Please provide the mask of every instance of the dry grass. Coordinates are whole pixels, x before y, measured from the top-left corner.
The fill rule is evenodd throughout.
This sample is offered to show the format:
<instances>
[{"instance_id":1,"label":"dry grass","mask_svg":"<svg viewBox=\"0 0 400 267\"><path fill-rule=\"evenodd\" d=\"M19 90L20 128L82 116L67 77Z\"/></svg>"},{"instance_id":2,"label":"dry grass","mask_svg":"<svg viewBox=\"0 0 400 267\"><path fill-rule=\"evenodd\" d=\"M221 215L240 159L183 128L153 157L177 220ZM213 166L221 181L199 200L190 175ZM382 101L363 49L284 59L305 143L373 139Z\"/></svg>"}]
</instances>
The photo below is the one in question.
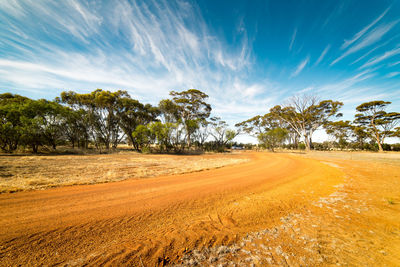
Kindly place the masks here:
<instances>
[{"instance_id":1,"label":"dry grass","mask_svg":"<svg viewBox=\"0 0 400 267\"><path fill-rule=\"evenodd\" d=\"M35 189L35 190L68 185L89 184L104 183L124 180L132 178L144 178L165 175L178 174L199 171L207 169L219 168L228 165L240 163L248 161L246 157L236 154L211 154L191 156L163 155L144 155L132 152L123 152L125 153L102 155L69 155L35 156L12 156L4 155L0 156L0 193L21 191Z\"/></svg>"}]
</instances>

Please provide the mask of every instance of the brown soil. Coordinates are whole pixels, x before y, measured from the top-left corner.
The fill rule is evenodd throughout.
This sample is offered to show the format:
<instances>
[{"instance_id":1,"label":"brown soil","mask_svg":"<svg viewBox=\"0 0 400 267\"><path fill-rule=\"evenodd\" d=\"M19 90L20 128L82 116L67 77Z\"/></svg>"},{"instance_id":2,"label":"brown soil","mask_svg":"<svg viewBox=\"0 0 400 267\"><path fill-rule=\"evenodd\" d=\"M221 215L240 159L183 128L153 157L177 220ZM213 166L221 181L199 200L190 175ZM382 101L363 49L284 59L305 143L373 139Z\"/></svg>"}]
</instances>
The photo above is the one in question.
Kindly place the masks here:
<instances>
[{"instance_id":1,"label":"brown soil","mask_svg":"<svg viewBox=\"0 0 400 267\"><path fill-rule=\"evenodd\" d=\"M282 265L361 265L399 265L400 237L399 180L400 164L369 161L359 161L317 156L318 160L288 154L250 153L251 161L243 164L194 173L104 184L59 188L40 191L0 195L0 265L122 265L149 266L171 264L196 265L237 263L247 266L251 264L262 266L267 264Z\"/></svg>"}]
</instances>

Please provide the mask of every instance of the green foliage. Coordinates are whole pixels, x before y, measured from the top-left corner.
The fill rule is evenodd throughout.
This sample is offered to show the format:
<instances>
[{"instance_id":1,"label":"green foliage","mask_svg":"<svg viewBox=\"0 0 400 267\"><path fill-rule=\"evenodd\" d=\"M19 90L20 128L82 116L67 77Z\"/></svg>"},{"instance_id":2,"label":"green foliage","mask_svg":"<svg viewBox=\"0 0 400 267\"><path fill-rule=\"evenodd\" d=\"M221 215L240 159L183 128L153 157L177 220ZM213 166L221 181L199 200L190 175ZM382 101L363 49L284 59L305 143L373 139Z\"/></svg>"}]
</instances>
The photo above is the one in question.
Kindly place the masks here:
<instances>
[{"instance_id":1,"label":"green foliage","mask_svg":"<svg viewBox=\"0 0 400 267\"><path fill-rule=\"evenodd\" d=\"M388 113L385 111L386 107L392 102L380 101L371 101L360 105L355 109L359 112L355 116L355 122L358 126L363 127L368 134L375 140L381 153L384 149L383 148L384 139L389 136L393 136L396 135L396 131L393 130L400 120L400 113L396 112L392 112Z\"/></svg>"},{"instance_id":2,"label":"green foliage","mask_svg":"<svg viewBox=\"0 0 400 267\"><path fill-rule=\"evenodd\" d=\"M150 129L147 125L138 125L132 135L137 145L138 145L139 151L141 151L145 148L149 148L150 144L154 141L155 137Z\"/></svg>"},{"instance_id":3,"label":"green foliage","mask_svg":"<svg viewBox=\"0 0 400 267\"><path fill-rule=\"evenodd\" d=\"M324 127L325 127L327 134L334 136L339 145L340 148L342 149L347 147L349 143L350 139L353 135L354 131L354 127L351 123L350 121L335 121L337 122L332 122L326 123Z\"/></svg>"},{"instance_id":4,"label":"green foliage","mask_svg":"<svg viewBox=\"0 0 400 267\"><path fill-rule=\"evenodd\" d=\"M5 152L11 153L12 151L16 150L21 141L21 137L24 131L24 126L21 120L22 116L26 115L26 104L30 101L28 98L17 95L14 95L9 93L5 93L0 95L0 149Z\"/></svg>"},{"instance_id":5,"label":"green foliage","mask_svg":"<svg viewBox=\"0 0 400 267\"><path fill-rule=\"evenodd\" d=\"M307 149L306 148L306 145L303 143L299 143L298 145L298 149L303 150Z\"/></svg>"},{"instance_id":6,"label":"green foliage","mask_svg":"<svg viewBox=\"0 0 400 267\"><path fill-rule=\"evenodd\" d=\"M170 113L178 117L178 121L182 123L185 129L186 133L186 142L189 148L191 145L191 137L199 127L199 124L209 118L212 109L210 104L209 104L204 101L208 98L208 95L196 89L188 89L190 90L179 92L171 91L170 95L174 98L172 98L173 106L170 102L162 104L167 106Z\"/></svg>"},{"instance_id":7,"label":"green foliage","mask_svg":"<svg viewBox=\"0 0 400 267\"><path fill-rule=\"evenodd\" d=\"M214 147L213 150L215 150L219 152L223 152L227 146L229 142L231 142L239 133L234 130L228 128L228 124L226 122L222 120L218 117L212 117L211 120L212 131L210 133L214 138L214 144L213 142Z\"/></svg>"},{"instance_id":8,"label":"green foliage","mask_svg":"<svg viewBox=\"0 0 400 267\"><path fill-rule=\"evenodd\" d=\"M155 140L159 146L160 147L160 151L170 151L170 150L173 146L171 142L171 135L173 131L176 127L176 124L168 122L164 123L157 121L159 122L154 122L149 125L151 133L154 136Z\"/></svg>"},{"instance_id":9,"label":"green foliage","mask_svg":"<svg viewBox=\"0 0 400 267\"><path fill-rule=\"evenodd\" d=\"M329 119L332 117L339 117L343 114L337 113L344 103L338 101L326 100L318 102L316 98L312 96L302 95L304 96L296 96L291 99L289 105L285 107L277 106L273 107L270 111L271 114L288 124L288 126L300 136L304 138L307 150L311 150L311 138L315 130L329 123Z\"/></svg>"},{"instance_id":10,"label":"green foliage","mask_svg":"<svg viewBox=\"0 0 400 267\"><path fill-rule=\"evenodd\" d=\"M274 149L278 147L278 146L282 146L288 135L288 130L277 127L267 131L265 133L261 133L258 135L258 139L262 147L269 149L274 152Z\"/></svg>"},{"instance_id":11,"label":"green foliage","mask_svg":"<svg viewBox=\"0 0 400 267\"><path fill-rule=\"evenodd\" d=\"M386 137L400 137L400 127L396 127L400 119L400 113L384 111L391 102L377 101L364 103L357 107L358 114L353 124L348 121L330 122L331 118L340 117L341 102L326 100L318 102L315 97L304 96L292 98L286 106L274 106L266 115L259 115L235 125L238 129L237 131L230 129L227 123L219 118L210 118L211 106L206 102L208 95L196 89L179 92L172 91L169 95L173 98L161 100L157 107L132 99L126 91L118 91L112 92L98 89L90 93L80 94L72 91L64 92L54 101L42 100L34 100L21 96L8 93L0 94L0 150L10 153L21 147L30 147L36 154L40 146L56 148L60 144L70 143L74 147L89 148L93 145L100 149L115 148L122 140L126 140L141 152L153 150L158 147L161 152L175 151L180 153L193 148L217 151L223 151L231 145L235 137L240 133L246 133L259 138L260 145L272 150L279 147L311 149L311 138L314 131L323 126L329 134L335 137L336 141L315 144L315 149L343 148L377 150L400 150L397 145L383 144ZM298 144L302 137L305 143Z\"/></svg>"}]
</instances>

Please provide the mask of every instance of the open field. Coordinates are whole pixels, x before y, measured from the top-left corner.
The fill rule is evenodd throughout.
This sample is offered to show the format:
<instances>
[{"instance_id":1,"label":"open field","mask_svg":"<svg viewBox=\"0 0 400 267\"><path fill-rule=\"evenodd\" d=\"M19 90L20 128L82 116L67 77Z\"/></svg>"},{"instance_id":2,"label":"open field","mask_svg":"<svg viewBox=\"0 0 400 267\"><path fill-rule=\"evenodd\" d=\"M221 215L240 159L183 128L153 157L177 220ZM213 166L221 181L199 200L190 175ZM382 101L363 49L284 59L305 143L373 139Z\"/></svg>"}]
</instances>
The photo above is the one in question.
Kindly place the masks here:
<instances>
[{"instance_id":1,"label":"open field","mask_svg":"<svg viewBox=\"0 0 400 267\"><path fill-rule=\"evenodd\" d=\"M209 154L198 156L154 155L145 155L132 152L122 152L117 154L97 155L74 155L26 156L0 155L0 193L11 192L34 189L42 189L61 186L71 185L105 183L133 178L145 178L163 175L168 175L186 173L215 168L247 161L248 159L239 154L227 156L220 154Z\"/></svg>"},{"instance_id":2,"label":"open field","mask_svg":"<svg viewBox=\"0 0 400 267\"><path fill-rule=\"evenodd\" d=\"M0 265L114 265L152 266L157 265L216 265L262 266L269 265L298 266L333 265L400 266L400 154L391 154L353 153L350 158L349 153L314 153L302 154L253 152L244 154L250 161L217 169L144 179L131 179L114 183L68 187L0 195L0 229L7 229L0 232ZM232 160L241 156L232 155Z\"/></svg>"}]
</instances>

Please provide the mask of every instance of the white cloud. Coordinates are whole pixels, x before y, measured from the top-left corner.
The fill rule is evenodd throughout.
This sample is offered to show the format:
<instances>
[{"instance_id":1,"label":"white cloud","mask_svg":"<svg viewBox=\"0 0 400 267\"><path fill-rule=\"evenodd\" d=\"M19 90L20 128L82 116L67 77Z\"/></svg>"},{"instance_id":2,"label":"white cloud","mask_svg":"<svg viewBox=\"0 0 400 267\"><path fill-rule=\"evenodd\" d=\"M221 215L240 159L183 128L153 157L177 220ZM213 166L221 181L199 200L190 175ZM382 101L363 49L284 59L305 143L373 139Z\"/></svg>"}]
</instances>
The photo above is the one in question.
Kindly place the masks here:
<instances>
[{"instance_id":1,"label":"white cloud","mask_svg":"<svg viewBox=\"0 0 400 267\"><path fill-rule=\"evenodd\" d=\"M399 21L400 20L397 20L393 22L385 25L381 25L373 29L361 39L354 45L350 47L347 51L333 61L330 65L334 65L335 64L347 56L356 52L377 42L396 25Z\"/></svg>"},{"instance_id":2,"label":"white cloud","mask_svg":"<svg viewBox=\"0 0 400 267\"><path fill-rule=\"evenodd\" d=\"M396 61L398 62L394 62L387 65L390 67L395 66L399 64L400 64L400 61Z\"/></svg>"},{"instance_id":3,"label":"white cloud","mask_svg":"<svg viewBox=\"0 0 400 267\"><path fill-rule=\"evenodd\" d=\"M292 35L289 47L289 51L291 51L296 38L297 33L297 29L296 27Z\"/></svg>"},{"instance_id":4,"label":"white cloud","mask_svg":"<svg viewBox=\"0 0 400 267\"><path fill-rule=\"evenodd\" d=\"M359 68L363 68L371 66L382 61L395 55L400 54L400 47L386 52L382 55L375 57L369 60L364 64Z\"/></svg>"},{"instance_id":5,"label":"white cloud","mask_svg":"<svg viewBox=\"0 0 400 267\"><path fill-rule=\"evenodd\" d=\"M0 28L5 43L12 48L15 53L7 52L7 56L0 58L0 78L2 89L9 88L13 90L30 92L35 97L45 97L46 93L56 95L62 90L89 91L99 88L110 90L126 90L134 97L153 104L168 96L169 91L196 88L206 92L212 101L215 115L229 115L229 111L236 111L232 123L263 111L271 97L260 97L269 85L267 80L247 82L248 73L252 65L252 42L247 35L246 28L242 25L238 36L239 46L232 47L224 40L209 29L196 6L186 2L154 1L129 1L101 2L99 6L94 2L67 1L63 2L44 1L42 2L22 2L25 6L20 8L22 12L27 12L25 19L17 17L19 8L12 11L4 10L15 22L11 30L0 24ZM35 27L30 28L24 27L31 21Z\"/></svg>"},{"instance_id":6,"label":"white cloud","mask_svg":"<svg viewBox=\"0 0 400 267\"><path fill-rule=\"evenodd\" d=\"M388 78L390 78L400 75L400 72L392 72L390 73L389 73L385 76Z\"/></svg>"},{"instance_id":7,"label":"white cloud","mask_svg":"<svg viewBox=\"0 0 400 267\"><path fill-rule=\"evenodd\" d=\"M349 40L345 40L342 46L341 45L341 49L345 49L346 48L350 45L352 44L365 34L366 32L383 18L390 9L390 7L389 7L377 18L364 28L353 36L353 38Z\"/></svg>"},{"instance_id":8,"label":"white cloud","mask_svg":"<svg viewBox=\"0 0 400 267\"><path fill-rule=\"evenodd\" d=\"M329 50L330 49L330 45L327 45L325 49L324 49L319 57L316 62L315 65L317 65L322 61L326 54Z\"/></svg>"},{"instance_id":9,"label":"white cloud","mask_svg":"<svg viewBox=\"0 0 400 267\"><path fill-rule=\"evenodd\" d=\"M294 77L300 74L300 73L305 67L308 64L309 60L309 56L307 56L297 67L295 71L292 73L290 77Z\"/></svg>"}]
</instances>

